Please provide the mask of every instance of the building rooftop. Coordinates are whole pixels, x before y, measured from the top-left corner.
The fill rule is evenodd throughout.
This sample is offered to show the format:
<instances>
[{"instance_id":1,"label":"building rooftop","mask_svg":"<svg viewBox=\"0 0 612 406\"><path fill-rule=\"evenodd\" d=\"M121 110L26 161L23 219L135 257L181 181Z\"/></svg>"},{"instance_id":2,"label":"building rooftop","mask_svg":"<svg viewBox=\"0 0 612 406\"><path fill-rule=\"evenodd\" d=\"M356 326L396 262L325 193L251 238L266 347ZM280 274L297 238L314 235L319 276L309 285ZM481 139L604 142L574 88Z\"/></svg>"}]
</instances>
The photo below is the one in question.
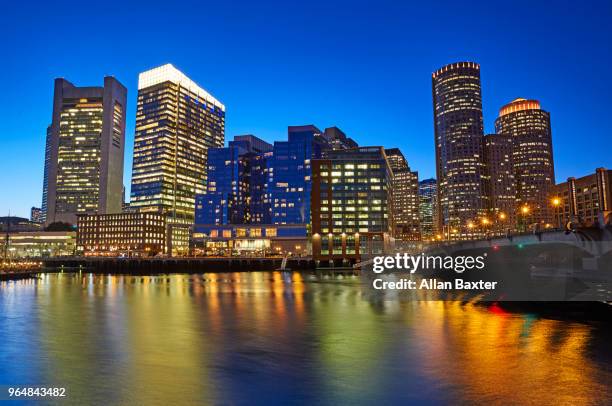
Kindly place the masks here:
<instances>
[{"instance_id":1,"label":"building rooftop","mask_svg":"<svg viewBox=\"0 0 612 406\"><path fill-rule=\"evenodd\" d=\"M225 111L225 107L222 103L176 68L171 64L166 64L146 71L139 74L138 87L139 90L169 81L176 84L179 84L192 92Z\"/></svg>"},{"instance_id":2,"label":"building rooftop","mask_svg":"<svg viewBox=\"0 0 612 406\"><path fill-rule=\"evenodd\" d=\"M462 68L469 68L480 69L480 65L478 63L474 62L467 61L463 61L461 62L457 62L449 64L444 66L432 73L432 77L434 78L443 73L452 70Z\"/></svg>"},{"instance_id":3,"label":"building rooftop","mask_svg":"<svg viewBox=\"0 0 612 406\"><path fill-rule=\"evenodd\" d=\"M527 110L540 110L540 105L539 101L535 100L529 100L522 98L517 98L500 108L499 113L499 117L501 117L511 113Z\"/></svg>"}]
</instances>

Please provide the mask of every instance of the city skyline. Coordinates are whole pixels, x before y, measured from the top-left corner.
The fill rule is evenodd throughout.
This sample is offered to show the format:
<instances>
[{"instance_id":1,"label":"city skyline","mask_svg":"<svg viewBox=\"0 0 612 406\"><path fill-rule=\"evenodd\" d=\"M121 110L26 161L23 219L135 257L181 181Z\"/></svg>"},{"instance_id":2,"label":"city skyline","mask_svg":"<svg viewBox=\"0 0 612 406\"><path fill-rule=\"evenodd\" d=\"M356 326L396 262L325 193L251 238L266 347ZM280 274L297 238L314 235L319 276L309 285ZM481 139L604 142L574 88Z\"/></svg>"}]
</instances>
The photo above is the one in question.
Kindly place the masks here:
<instances>
[{"instance_id":1,"label":"city skyline","mask_svg":"<svg viewBox=\"0 0 612 406\"><path fill-rule=\"evenodd\" d=\"M307 32L302 27L285 40L274 44L266 55L275 57L266 62L227 39L221 44L232 43L228 59L249 56L250 76L224 62L206 64L207 56L200 55L198 45L185 40L177 50L163 42L157 54L130 56L136 36L131 31L125 44L120 44L113 57L100 61L87 51L77 52L75 57L82 57L82 63L71 63L67 49L53 56L54 46L45 47L45 40L35 44L29 34L13 42L10 47L21 46L33 54L18 60L12 59L2 68L6 76L15 74L17 68L23 68L29 79L27 84L19 84L21 90L39 102L26 108L4 103L5 119L0 127L3 151L26 151L31 156L24 160L21 153L7 154L0 164L4 174L20 173L20 177L3 175L0 185L4 190L16 191L0 200L0 211L26 217L32 206L40 207L46 129L51 120L53 78L64 77L77 86L97 86L104 75L112 75L128 88L124 183L129 194L138 73L165 63L172 63L225 103L228 109L226 139L238 134L251 133L269 142L283 138L289 125L313 124L323 128L337 125L362 145L381 145L387 148L400 147L412 169L418 171L422 180L435 175L430 86L431 73L445 64L463 60L477 61L482 67L484 133L492 133L498 108L520 97L539 100L552 117L553 144L555 160L556 184L571 176L579 177L591 173L593 166L611 167L605 148L594 148L587 160L574 156L575 134L587 134L593 144L603 143L607 135L604 121L596 119L605 115L604 98L609 81L601 81L607 57L594 52L605 37L592 21L602 17L586 10L578 10L571 16L558 10L550 10L545 22L549 25L562 21L590 21L592 25L580 34L586 45L571 41L562 41L564 34L557 28L555 38L575 55L564 60L552 49L535 52L540 43L528 44L523 41L530 35L518 32L506 40L504 52L491 50L490 39L480 43L487 52L468 42L473 35L463 30L448 44L442 44L438 34L433 41L404 47L419 59L401 57L391 62L397 40L391 35L409 36L415 28L407 28L402 35L394 28L382 28L364 43L367 49L374 50L381 59L379 66L364 62L362 66L355 66L356 44L346 44L351 53L326 63L323 58L339 48L330 43L315 51L290 40ZM278 63L282 50L288 50L291 70L300 65L297 58L309 50L316 61L309 65L310 74L302 67L293 73ZM347 41L327 30L314 26L312 33L321 45L326 38ZM546 10L536 5L532 15L520 16L520 21L528 27L535 27L537 17ZM355 26L365 16L358 5L348 13ZM266 29L265 38L278 34L288 24L280 21L276 27ZM596 72L588 77L575 75L577 68L588 65ZM233 25L248 18L239 11L233 16L224 15ZM14 100L17 94L16 84L8 83L6 100ZM23 29L8 23L3 29L13 38ZM503 30L501 26L491 32L492 39L500 39ZM504 19L502 26L519 20L519 14ZM304 19L315 11L296 13L296 19ZM406 10L396 5L399 19L406 16ZM450 19L451 6L441 14L441 19ZM374 48L374 42L382 37L390 40ZM330 7L332 16L340 12L340 6ZM35 64L34 56L39 56L46 66ZM94 42L107 47L105 40L96 37ZM578 103L576 99L588 99L593 103ZM382 72L389 72L390 79L381 78ZM254 19L260 22L263 16L255 13ZM33 16L31 23L35 24L39 17ZM419 8L416 13L431 13ZM350 24L351 33L357 28ZM250 86L243 86L248 78ZM11 48L8 52L20 54Z\"/></svg>"}]
</instances>

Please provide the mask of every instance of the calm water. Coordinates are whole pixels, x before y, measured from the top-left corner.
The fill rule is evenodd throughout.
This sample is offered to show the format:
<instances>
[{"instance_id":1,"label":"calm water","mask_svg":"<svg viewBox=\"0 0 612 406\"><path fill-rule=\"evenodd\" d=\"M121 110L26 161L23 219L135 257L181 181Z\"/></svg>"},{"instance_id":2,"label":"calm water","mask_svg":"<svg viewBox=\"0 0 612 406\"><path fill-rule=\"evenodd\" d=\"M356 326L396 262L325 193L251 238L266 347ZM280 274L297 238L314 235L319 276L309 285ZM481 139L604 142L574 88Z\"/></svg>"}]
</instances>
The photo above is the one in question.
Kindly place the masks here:
<instances>
[{"instance_id":1,"label":"calm water","mask_svg":"<svg viewBox=\"0 0 612 406\"><path fill-rule=\"evenodd\" d=\"M363 298L358 278L317 279L307 275L279 272L160 276L147 277L53 274L36 281L0 283L0 384L66 386L71 404L149 404L171 405L203 403L243 404L300 403L349 404L361 403L416 402L428 404L487 402L510 404L605 404L612 396L612 366L610 324L572 322L546 319L530 314L508 314L497 308L449 302L371 302Z\"/></svg>"}]
</instances>

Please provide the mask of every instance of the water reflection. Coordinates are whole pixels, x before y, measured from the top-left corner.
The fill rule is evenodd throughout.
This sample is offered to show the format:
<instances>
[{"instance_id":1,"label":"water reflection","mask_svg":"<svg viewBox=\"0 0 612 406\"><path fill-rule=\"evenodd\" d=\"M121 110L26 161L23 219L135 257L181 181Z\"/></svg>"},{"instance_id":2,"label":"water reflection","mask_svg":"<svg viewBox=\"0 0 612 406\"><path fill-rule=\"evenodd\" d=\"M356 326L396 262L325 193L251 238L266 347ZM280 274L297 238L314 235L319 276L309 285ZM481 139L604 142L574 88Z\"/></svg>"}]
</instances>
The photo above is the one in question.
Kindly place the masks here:
<instances>
[{"instance_id":1,"label":"water reflection","mask_svg":"<svg viewBox=\"0 0 612 406\"><path fill-rule=\"evenodd\" d=\"M610 398L612 380L609 325L544 319L531 314L509 314L498 308L455 302L407 302L366 300L355 277L320 277L296 273L271 272L157 276L97 276L86 274L50 274L37 281L8 282L0 284L0 384L54 384L67 387L72 404L106 403L157 404L285 402L363 403L376 401L483 402L522 404L601 404Z\"/></svg>"}]
</instances>

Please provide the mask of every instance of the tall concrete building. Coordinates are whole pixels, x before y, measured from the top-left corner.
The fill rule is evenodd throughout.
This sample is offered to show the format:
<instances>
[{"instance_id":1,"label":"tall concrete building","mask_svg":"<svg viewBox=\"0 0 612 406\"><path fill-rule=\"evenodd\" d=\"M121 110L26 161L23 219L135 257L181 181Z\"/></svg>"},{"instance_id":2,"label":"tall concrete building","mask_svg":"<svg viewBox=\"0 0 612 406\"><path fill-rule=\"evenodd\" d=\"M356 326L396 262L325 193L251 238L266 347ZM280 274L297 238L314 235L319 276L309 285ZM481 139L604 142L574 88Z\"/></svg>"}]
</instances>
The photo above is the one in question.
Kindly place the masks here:
<instances>
[{"instance_id":1,"label":"tall concrete building","mask_svg":"<svg viewBox=\"0 0 612 406\"><path fill-rule=\"evenodd\" d=\"M480 72L480 66L473 62L458 62L442 67L432 74L433 107L438 191L439 228L452 239L471 238L475 236L470 224L483 214L488 206L486 190L486 178L483 154L483 123Z\"/></svg>"},{"instance_id":2,"label":"tall concrete building","mask_svg":"<svg viewBox=\"0 0 612 406\"><path fill-rule=\"evenodd\" d=\"M418 172L411 171L407 161L398 147L384 150L392 172L392 196L394 223L393 237L403 241L421 241L421 235L419 213Z\"/></svg>"},{"instance_id":3,"label":"tall concrete building","mask_svg":"<svg viewBox=\"0 0 612 406\"><path fill-rule=\"evenodd\" d=\"M552 209L548 197L555 182L550 121L550 114L540 108L540 103L535 100L528 100L519 98L501 108L495 123L496 133L512 137L513 149L513 169L516 185L516 206L518 210L518 221L526 225L545 224L552 221Z\"/></svg>"},{"instance_id":4,"label":"tall concrete building","mask_svg":"<svg viewBox=\"0 0 612 406\"><path fill-rule=\"evenodd\" d=\"M155 211L184 224L189 224L194 222L195 196L206 191L208 148L223 148L225 129L225 106L218 100L169 63L142 73L139 76L130 207L144 211Z\"/></svg>"},{"instance_id":5,"label":"tall concrete building","mask_svg":"<svg viewBox=\"0 0 612 406\"><path fill-rule=\"evenodd\" d=\"M125 122L127 89L113 77L104 77L104 87L78 87L64 79L56 79L55 84L52 123L50 128L49 155L47 178L46 224L60 221L76 224L77 214L90 213L104 214L121 212L125 133Z\"/></svg>"},{"instance_id":6,"label":"tall concrete building","mask_svg":"<svg viewBox=\"0 0 612 406\"><path fill-rule=\"evenodd\" d=\"M516 211L516 191L515 178L513 168L513 141L511 136L499 134L487 134L485 138L484 150L488 181L488 188L487 192L489 196L490 209L491 223L496 225L498 231L515 228Z\"/></svg>"},{"instance_id":7,"label":"tall concrete building","mask_svg":"<svg viewBox=\"0 0 612 406\"><path fill-rule=\"evenodd\" d=\"M433 177L419 182L419 211L421 234L422 241L430 241L435 239L438 233L437 230L438 223L437 218L438 213L437 208L437 181Z\"/></svg>"}]
</instances>

